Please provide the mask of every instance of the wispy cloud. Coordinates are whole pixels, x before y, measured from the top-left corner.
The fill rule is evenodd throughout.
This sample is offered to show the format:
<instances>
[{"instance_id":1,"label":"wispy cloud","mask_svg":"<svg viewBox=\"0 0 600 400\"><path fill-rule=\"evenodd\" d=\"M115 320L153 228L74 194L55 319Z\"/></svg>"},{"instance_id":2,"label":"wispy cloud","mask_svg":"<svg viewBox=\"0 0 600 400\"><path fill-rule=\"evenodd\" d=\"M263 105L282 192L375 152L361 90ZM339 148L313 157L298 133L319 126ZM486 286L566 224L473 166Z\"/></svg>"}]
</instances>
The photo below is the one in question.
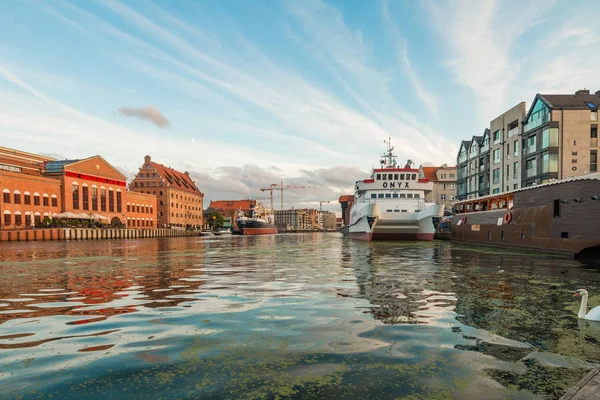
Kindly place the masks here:
<instances>
[{"instance_id":1,"label":"wispy cloud","mask_svg":"<svg viewBox=\"0 0 600 400\"><path fill-rule=\"evenodd\" d=\"M121 107L118 112L122 115L130 117L136 117L140 119L149 121L155 125L161 128L165 128L170 126L170 121L155 107L151 105L148 105L140 108L128 107Z\"/></svg>"}]
</instances>

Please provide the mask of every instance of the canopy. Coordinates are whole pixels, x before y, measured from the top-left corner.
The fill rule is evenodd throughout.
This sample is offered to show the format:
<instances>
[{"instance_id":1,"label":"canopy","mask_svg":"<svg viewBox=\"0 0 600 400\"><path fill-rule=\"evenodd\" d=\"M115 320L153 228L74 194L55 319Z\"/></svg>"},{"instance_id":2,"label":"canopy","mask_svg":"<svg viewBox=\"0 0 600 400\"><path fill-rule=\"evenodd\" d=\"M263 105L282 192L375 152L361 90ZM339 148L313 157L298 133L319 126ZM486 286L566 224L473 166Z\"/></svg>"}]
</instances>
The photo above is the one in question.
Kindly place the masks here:
<instances>
[{"instance_id":1,"label":"canopy","mask_svg":"<svg viewBox=\"0 0 600 400\"><path fill-rule=\"evenodd\" d=\"M93 214L89 216L91 217L89 218L94 219L100 219L109 220L109 218L105 216L98 214Z\"/></svg>"},{"instance_id":2,"label":"canopy","mask_svg":"<svg viewBox=\"0 0 600 400\"><path fill-rule=\"evenodd\" d=\"M55 215L54 218L61 219L78 219L82 218L78 215L80 214L76 214L69 212L65 212L61 213Z\"/></svg>"}]
</instances>

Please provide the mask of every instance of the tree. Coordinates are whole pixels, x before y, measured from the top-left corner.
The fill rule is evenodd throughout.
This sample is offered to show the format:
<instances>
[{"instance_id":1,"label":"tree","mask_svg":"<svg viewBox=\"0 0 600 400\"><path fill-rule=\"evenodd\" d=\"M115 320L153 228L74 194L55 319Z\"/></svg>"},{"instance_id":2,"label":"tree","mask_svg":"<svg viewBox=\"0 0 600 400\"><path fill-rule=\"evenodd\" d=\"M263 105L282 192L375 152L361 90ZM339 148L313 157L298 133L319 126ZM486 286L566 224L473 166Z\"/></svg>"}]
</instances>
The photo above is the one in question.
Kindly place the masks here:
<instances>
[{"instance_id":1,"label":"tree","mask_svg":"<svg viewBox=\"0 0 600 400\"><path fill-rule=\"evenodd\" d=\"M222 228L224 224L224 218L221 213L217 212L210 218L213 220L213 227L216 228Z\"/></svg>"}]
</instances>

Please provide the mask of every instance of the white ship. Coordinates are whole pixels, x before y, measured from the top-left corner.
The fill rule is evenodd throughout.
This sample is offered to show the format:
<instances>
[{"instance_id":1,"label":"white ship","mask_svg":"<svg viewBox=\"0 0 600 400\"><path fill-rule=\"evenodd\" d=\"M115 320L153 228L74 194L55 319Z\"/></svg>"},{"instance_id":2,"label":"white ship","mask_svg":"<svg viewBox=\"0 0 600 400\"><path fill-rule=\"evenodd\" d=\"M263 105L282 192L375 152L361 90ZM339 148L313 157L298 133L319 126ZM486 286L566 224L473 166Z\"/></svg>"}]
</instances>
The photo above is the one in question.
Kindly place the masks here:
<instances>
[{"instance_id":1,"label":"white ship","mask_svg":"<svg viewBox=\"0 0 600 400\"><path fill-rule=\"evenodd\" d=\"M445 206L429 202L425 199L425 195L433 190L433 183L425 179L422 168L412 168L412 160L408 161L404 168L398 168L390 141L384 141L389 147L380 160L381 168L373 169L371 178L356 182L354 200L350 213L350 219L346 232L352 237L364 240L433 240L435 230L432 217L442 217Z\"/></svg>"}]
</instances>

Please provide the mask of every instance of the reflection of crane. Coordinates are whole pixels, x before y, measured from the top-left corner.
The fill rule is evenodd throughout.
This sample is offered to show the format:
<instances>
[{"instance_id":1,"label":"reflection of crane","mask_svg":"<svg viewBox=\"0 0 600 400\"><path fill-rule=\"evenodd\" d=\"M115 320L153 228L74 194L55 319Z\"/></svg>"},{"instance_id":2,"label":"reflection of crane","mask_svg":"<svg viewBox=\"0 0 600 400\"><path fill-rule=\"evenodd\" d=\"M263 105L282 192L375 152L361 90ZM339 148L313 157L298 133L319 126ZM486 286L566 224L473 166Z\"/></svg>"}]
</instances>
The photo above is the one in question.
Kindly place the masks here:
<instances>
[{"instance_id":1,"label":"reflection of crane","mask_svg":"<svg viewBox=\"0 0 600 400\"><path fill-rule=\"evenodd\" d=\"M270 191L270 200L271 210L274 211L273 190L280 190L281 205L281 209L283 209L283 189L304 189L315 188L311 186L286 185L283 185L283 181L279 184L270 184L269 188L261 188L258 190L263 191Z\"/></svg>"}]
</instances>

